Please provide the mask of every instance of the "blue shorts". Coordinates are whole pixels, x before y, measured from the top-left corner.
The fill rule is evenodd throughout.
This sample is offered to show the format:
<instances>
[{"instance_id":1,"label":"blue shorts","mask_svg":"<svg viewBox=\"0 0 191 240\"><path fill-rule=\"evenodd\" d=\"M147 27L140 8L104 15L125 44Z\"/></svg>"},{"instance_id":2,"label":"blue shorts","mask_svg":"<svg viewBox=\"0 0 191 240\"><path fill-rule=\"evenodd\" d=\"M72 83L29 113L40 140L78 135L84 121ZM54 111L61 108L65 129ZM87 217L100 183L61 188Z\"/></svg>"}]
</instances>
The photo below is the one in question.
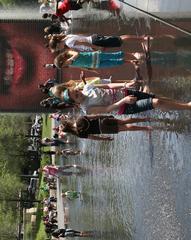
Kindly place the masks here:
<instances>
[{"instance_id":1,"label":"blue shorts","mask_svg":"<svg viewBox=\"0 0 191 240\"><path fill-rule=\"evenodd\" d=\"M124 63L124 52L120 51L116 52L101 52L99 55L100 65L99 63L99 68L113 67L121 65L125 64Z\"/></svg>"},{"instance_id":2,"label":"blue shorts","mask_svg":"<svg viewBox=\"0 0 191 240\"><path fill-rule=\"evenodd\" d=\"M136 100L135 104L125 104L124 110L122 114L133 114L143 112L148 110L152 110L154 108L152 103L152 99L156 96L153 94L151 94L129 89L128 91L128 95L132 95L136 97L137 97L137 102Z\"/></svg>"}]
</instances>

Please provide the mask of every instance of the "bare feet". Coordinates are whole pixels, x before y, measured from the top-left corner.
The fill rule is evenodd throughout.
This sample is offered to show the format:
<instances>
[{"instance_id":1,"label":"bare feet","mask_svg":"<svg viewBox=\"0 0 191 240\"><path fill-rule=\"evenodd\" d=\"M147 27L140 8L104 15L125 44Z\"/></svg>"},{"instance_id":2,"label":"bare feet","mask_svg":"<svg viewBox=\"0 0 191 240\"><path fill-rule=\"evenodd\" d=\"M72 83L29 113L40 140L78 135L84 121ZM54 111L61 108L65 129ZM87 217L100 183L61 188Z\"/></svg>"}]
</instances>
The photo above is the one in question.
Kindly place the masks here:
<instances>
[{"instance_id":1,"label":"bare feet","mask_svg":"<svg viewBox=\"0 0 191 240\"><path fill-rule=\"evenodd\" d=\"M130 60L126 61L129 62L133 64L135 66L136 65L140 65L144 63L144 60Z\"/></svg>"},{"instance_id":2,"label":"bare feet","mask_svg":"<svg viewBox=\"0 0 191 240\"><path fill-rule=\"evenodd\" d=\"M146 93L150 93L150 89L148 85L146 84L143 89L142 91Z\"/></svg>"},{"instance_id":3,"label":"bare feet","mask_svg":"<svg viewBox=\"0 0 191 240\"><path fill-rule=\"evenodd\" d=\"M145 57L144 53L135 52L137 53L132 53L132 54L137 60L141 60L145 59ZM135 63L136 63L136 62L135 61Z\"/></svg>"}]
</instances>

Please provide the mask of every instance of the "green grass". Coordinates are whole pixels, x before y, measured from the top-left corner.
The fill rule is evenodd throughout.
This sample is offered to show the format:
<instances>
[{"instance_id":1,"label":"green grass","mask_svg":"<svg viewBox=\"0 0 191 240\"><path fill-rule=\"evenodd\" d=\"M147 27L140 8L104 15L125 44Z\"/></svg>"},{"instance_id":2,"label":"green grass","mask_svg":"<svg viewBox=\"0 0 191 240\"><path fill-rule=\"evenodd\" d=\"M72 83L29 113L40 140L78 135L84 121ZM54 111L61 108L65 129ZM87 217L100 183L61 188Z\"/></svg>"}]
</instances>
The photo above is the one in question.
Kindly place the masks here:
<instances>
[{"instance_id":1,"label":"green grass","mask_svg":"<svg viewBox=\"0 0 191 240\"><path fill-rule=\"evenodd\" d=\"M51 120L47 117L49 116L44 114L43 117L43 125L42 134L42 138L47 137L51 137L51 131L52 127L51 124ZM45 156L43 156L41 162L41 166L46 166L44 165L50 164L50 162L49 157ZM50 147L46 147L46 150L50 150Z\"/></svg>"},{"instance_id":2,"label":"green grass","mask_svg":"<svg viewBox=\"0 0 191 240\"><path fill-rule=\"evenodd\" d=\"M36 236L33 238L36 240L42 240L47 239L47 236L44 230L44 225L42 221L41 221L43 214L42 208L42 204L38 204L37 211L37 218L36 227L37 231L36 232ZM46 137L50 137L51 135L51 120L46 116L48 115L43 115L43 125L42 134L42 138ZM42 167L46 165L51 163L49 157L43 156L42 155L41 166ZM47 193L43 192L44 191L39 191L38 195L38 199L44 200L43 199L48 196ZM39 179L40 184L39 185L39 189L43 184L43 179L42 174L40 174ZM48 149L47 147L46 149Z\"/></svg>"},{"instance_id":3,"label":"green grass","mask_svg":"<svg viewBox=\"0 0 191 240\"><path fill-rule=\"evenodd\" d=\"M28 3L37 4L37 0L15 0L17 1L13 0L0 0L0 3L6 8L12 7L15 6L22 6L28 4Z\"/></svg>"}]
</instances>

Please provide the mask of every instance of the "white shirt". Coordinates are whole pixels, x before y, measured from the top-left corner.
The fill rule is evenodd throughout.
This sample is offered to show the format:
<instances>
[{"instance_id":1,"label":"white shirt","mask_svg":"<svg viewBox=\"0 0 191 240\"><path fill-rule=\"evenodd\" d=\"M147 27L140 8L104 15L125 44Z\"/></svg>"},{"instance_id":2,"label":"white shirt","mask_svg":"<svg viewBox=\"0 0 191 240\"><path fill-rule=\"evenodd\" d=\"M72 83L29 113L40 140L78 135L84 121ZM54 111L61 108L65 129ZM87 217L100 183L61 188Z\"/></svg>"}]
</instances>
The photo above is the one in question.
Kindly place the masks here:
<instances>
[{"instance_id":1,"label":"white shirt","mask_svg":"<svg viewBox=\"0 0 191 240\"><path fill-rule=\"evenodd\" d=\"M49 13L53 14L55 11L55 5L53 3L49 3L47 4L43 3L41 4L39 9L40 13Z\"/></svg>"},{"instance_id":2,"label":"white shirt","mask_svg":"<svg viewBox=\"0 0 191 240\"><path fill-rule=\"evenodd\" d=\"M92 107L101 106L107 106L113 104L113 103L118 101L125 97L125 93L123 89L106 89L98 88L92 84L86 84L82 92L86 97L84 101L82 102L80 106L83 112L86 114L88 113L88 109Z\"/></svg>"},{"instance_id":3,"label":"white shirt","mask_svg":"<svg viewBox=\"0 0 191 240\"><path fill-rule=\"evenodd\" d=\"M90 47L83 45L75 45L75 44L77 41L82 42L86 42L92 44L92 38L91 36L77 35L70 34L66 36L65 40L63 40L68 47L75 50L82 52L87 51L85 52L92 51L94 50Z\"/></svg>"}]
</instances>

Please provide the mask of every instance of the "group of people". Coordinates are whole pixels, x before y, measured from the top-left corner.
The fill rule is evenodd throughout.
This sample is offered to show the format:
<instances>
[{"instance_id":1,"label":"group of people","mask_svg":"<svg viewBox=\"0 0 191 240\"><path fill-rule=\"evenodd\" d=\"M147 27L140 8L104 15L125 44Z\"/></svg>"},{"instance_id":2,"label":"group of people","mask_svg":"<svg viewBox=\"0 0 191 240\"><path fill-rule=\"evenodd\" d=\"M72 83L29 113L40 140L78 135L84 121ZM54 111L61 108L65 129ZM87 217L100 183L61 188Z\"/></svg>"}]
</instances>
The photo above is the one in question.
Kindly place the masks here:
<instances>
[{"instance_id":1,"label":"group of people","mask_svg":"<svg viewBox=\"0 0 191 240\"><path fill-rule=\"evenodd\" d=\"M121 10L121 6L119 2L116 0L101 1L87 0L78 0L80 1L72 0L39 0L40 4L41 2L40 9L40 13L46 14L50 14L54 15L59 18L67 20L67 19L64 14L68 13L70 11L76 11L84 9L86 4L91 4L91 8L101 10L105 10L109 11L113 14L119 15ZM46 19L49 16L45 16Z\"/></svg>"},{"instance_id":2,"label":"group of people","mask_svg":"<svg viewBox=\"0 0 191 240\"><path fill-rule=\"evenodd\" d=\"M90 232L78 231L72 229L66 228L60 228L58 227L57 214L57 198L53 196L51 196L49 197L44 199L42 202L44 209L43 207L43 212L44 214L42 218L45 228L45 232L49 235L55 238L66 237L82 237L91 236ZM75 191L67 191L61 195L64 197L65 197L70 200L73 200L79 197L80 195L80 193Z\"/></svg>"},{"instance_id":3,"label":"group of people","mask_svg":"<svg viewBox=\"0 0 191 240\"><path fill-rule=\"evenodd\" d=\"M78 68L82 71L78 80L69 80L59 84L57 80L51 79L42 84L39 84L39 88L46 98L40 102L40 106L57 111L49 116L59 122L59 126L55 128L56 136L52 139L46 138L41 140L41 146L57 146L69 143L66 139L66 134L71 134L81 138L86 138L94 140L105 140L110 141L114 139L108 135L128 131L150 131L156 128L146 123L161 121L161 119L144 117L130 117L130 115L155 109L159 109L163 111L176 110L191 110L191 102L180 102L167 98L157 96L149 91L149 87L145 82L140 72L140 65L145 62L151 64L151 60L152 56L157 56L157 53L152 55L150 51L151 42L153 38L147 35L141 36L130 35L112 36L108 36L97 34L86 35L78 34L66 34L66 28L61 27L64 22L68 27L71 20L64 15L68 10L78 10L82 8L84 3L89 3L91 0L78 1L74 0L65 0L61 2L57 1L56 12L54 13L47 12L43 14L43 18L51 18L52 24L44 29L47 49L55 56L54 63L48 64L49 67L59 68ZM134 67L135 73L135 78L131 80L115 80L111 77L107 78L95 77L86 77L85 71L95 72L97 75L99 69L103 69L117 67L125 64L130 64ZM57 178L61 176L81 175L84 171L82 167L74 164L61 166L53 165L48 165L39 170L46 175L50 175ZM59 237L74 236L83 237L87 235L81 232L69 229L57 229L51 230L52 236L59 238ZM112 48L121 48L124 43L130 41L135 41L142 46L142 52L137 52L111 51ZM42 154L53 155L62 155L64 156L81 154L80 150L68 149L43 151ZM71 191L63 194L63 198L79 198L81 193ZM113 0L108 0L115 11L119 14L120 9L115 5ZM79 109L80 116L74 116L70 114L72 109ZM123 119L112 114L127 115ZM63 114L61 110L68 110L68 114ZM145 123L140 125L139 123Z\"/></svg>"},{"instance_id":4,"label":"group of people","mask_svg":"<svg viewBox=\"0 0 191 240\"><path fill-rule=\"evenodd\" d=\"M131 125L134 123L152 121L152 120L157 121L157 119L139 118L134 118L118 119L112 115L104 115L116 111L121 115L122 114L129 115L154 109L169 110L191 110L191 102L185 103L178 102L171 99L158 97L151 93L135 90L134 87L136 81L121 83L96 84L88 83L88 79L84 79L84 87L78 87L78 82L72 83L68 82L68 83L59 84L47 89L47 92L54 96L46 99L41 102L41 106L54 108L57 109L64 109L67 107L71 108L73 107L81 109L86 114L76 119L66 117L62 117L60 126L59 127L59 131L65 133L71 133L80 137L87 138L94 134L111 134L123 131L152 130L151 126L141 126Z\"/></svg>"},{"instance_id":5,"label":"group of people","mask_svg":"<svg viewBox=\"0 0 191 240\"><path fill-rule=\"evenodd\" d=\"M80 176L86 172L84 168L80 166L73 164L61 166L51 164L38 169L38 173L43 172L43 184L41 184L40 191L44 191L43 192L50 197L48 197L43 199L42 203L43 205L43 215L42 219L45 229L46 234L55 238L66 237L83 237L90 236L90 232L78 231L67 228L67 224L65 224L65 228L59 228L58 224L57 213L58 209L57 208L57 199L54 195L55 191L57 191L57 178L73 176ZM42 144L41 146L43 149L42 154L49 155L55 155L67 157L71 155L76 155L81 153L80 151L75 149L69 148L64 149L63 146L67 143L61 142L59 144L52 142L50 138L45 138L41 140L47 142L51 145ZM68 190L60 194L65 204L68 201L72 201L79 198L81 201L81 192L73 190ZM56 114L50 114L50 118L54 117L58 120L58 116L62 117L60 113ZM55 150L49 149L51 150L45 150L45 147L55 146Z\"/></svg>"},{"instance_id":6,"label":"group of people","mask_svg":"<svg viewBox=\"0 0 191 240\"><path fill-rule=\"evenodd\" d=\"M137 131L141 130L145 131L154 129L154 127L131 125L135 123L152 121L154 119L142 118L133 118L119 119L111 115L105 117L105 114L116 112L121 115L122 114L128 115L143 112L148 110L157 109L166 111L171 110L191 110L191 102L185 103L175 101L171 99L159 97L148 91L148 87L144 88L139 86L144 82L140 73L139 65L145 61L150 61L150 45L153 38L149 36L137 36L131 35L111 36L107 36L96 34L89 35L73 34L67 34L60 29L59 31L56 30L50 31L45 28L45 39L48 41L47 46L52 53L56 55L52 67L62 68L64 67L79 68L82 70L79 80L72 81L72 80L59 84L55 81L50 81L39 86L40 90L45 94L47 94L47 98L40 102L41 107L57 109L77 108L82 110L85 115L77 119L62 118L59 128L59 133L71 133L80 137L93 139L110 140L110 137L104 137L92 136L95 134L111 134L123 131ZM136 77L132 80L114 80L110 78L102 79L98 77L94 77L86 78L83 70L92 71L102 68L116 67L126 63L134 65ZM137 41L143 48L143 53L138 52L108 51L106 50L117 47L120 48L125 41ZM48 14L52 21L62 22L63 13L61 7L57 6L57 10L55 14Z\"/></svg>"},{"instance_id":7,"label":"group of people","mask_svg":"<svg viewBox=\"0 0 191 240\"><path fill-rule=\"evenodd\" d=\"M47 197L49 198L44 198L42 202L43 206L43 215L42 219L45 227L45 231L46 233L50 233L54 231L54 230L58 228L57 219L57 212L56 205L57 199L55 197L51 196Z\"/></svg>"},{"instance_id":8,"label":"group of people","mask_svg":"<svg viewBox=\"0 0 191 240\"><path fill-rule=\"evenodd\" d=\"M92 233L88 231L87 232L83 231L78 231L68 228L67 229L67 224L65 224L65 228L59 228L58 224L57 213L58 209L57 208L57 198L54 196L50 194L52 194L51 189L57 190L56 182L58 177L59 178L64 176L66 177L74 175L80 175L84 172L83 168L77 165L73 164L74 165L65 165L61 167L60 166L52 165L47 165L37 171L43 173L43 181L48 184L47 194L50 196L42 200L43 208L43 215L42 219L45 227L45 231L48 236L51 236L55 238L66 237L87 237L91 236ZM76 199L80 199L81 201L81 192L73 190L68 190L60 194L63 199L64 204L68 201L72 201ZM50 151L52 155L52 153L54 151ZM53 189L52 185L53 183L54 187Z\"/></svg>"}]
</instances>

